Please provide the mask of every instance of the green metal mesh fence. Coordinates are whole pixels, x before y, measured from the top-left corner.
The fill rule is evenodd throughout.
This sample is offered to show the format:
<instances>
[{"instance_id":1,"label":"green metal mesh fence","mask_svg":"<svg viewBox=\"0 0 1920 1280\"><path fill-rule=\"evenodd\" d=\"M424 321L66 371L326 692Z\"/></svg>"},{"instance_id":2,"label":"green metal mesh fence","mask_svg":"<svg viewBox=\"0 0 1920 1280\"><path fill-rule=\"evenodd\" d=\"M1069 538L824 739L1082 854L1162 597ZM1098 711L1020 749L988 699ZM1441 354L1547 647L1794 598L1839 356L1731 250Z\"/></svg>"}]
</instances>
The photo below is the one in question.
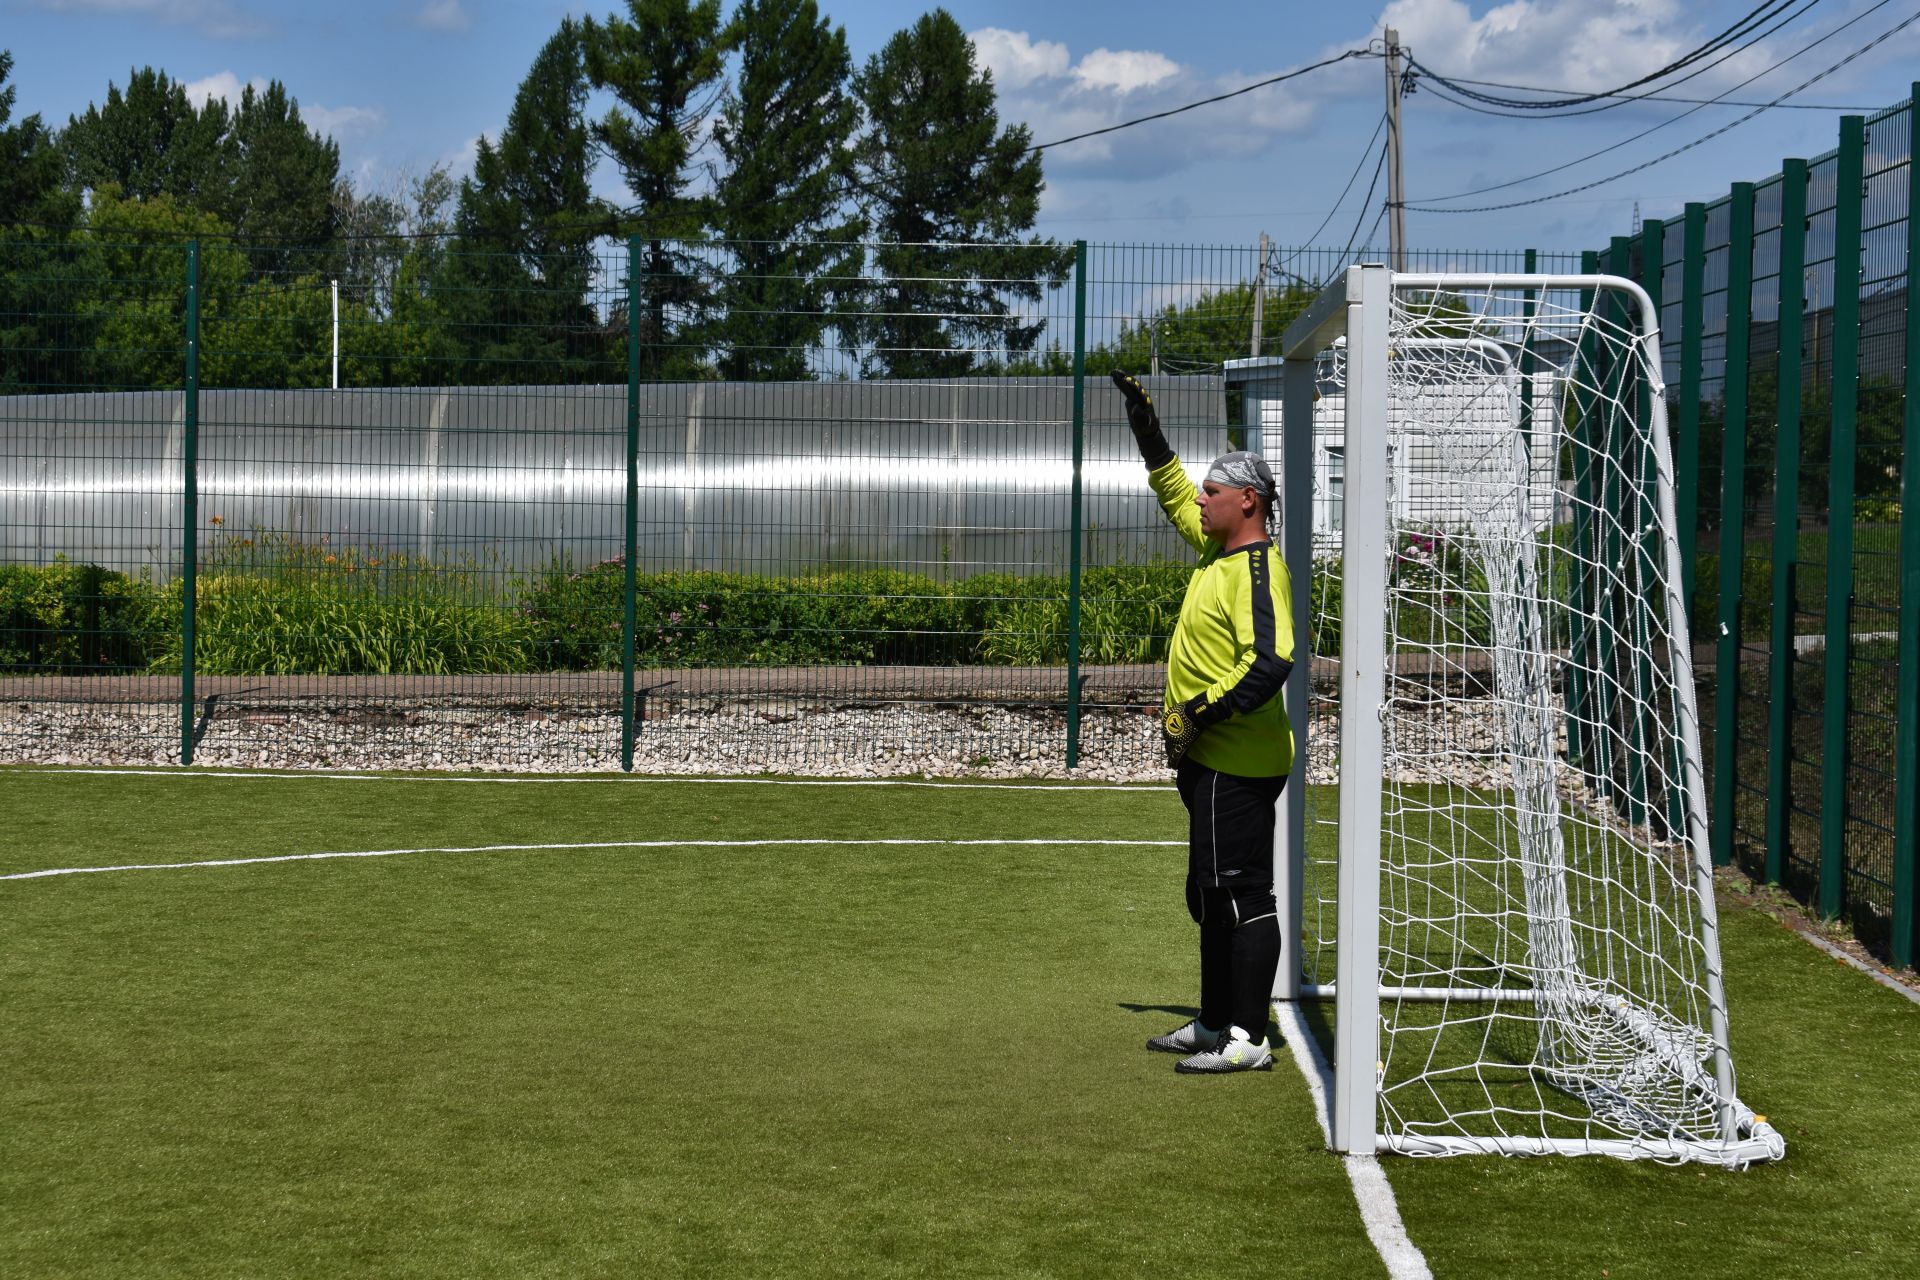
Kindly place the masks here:
<instances>
[{"instance_id":1,"label":"green metal mesh fence","mask_svg":"<svg viewBox=\"0 0 1920 1280\"><path fill-rule=\"evenodd\" d=\"M1913 497L1906 461L1920 417L1912 403L1911 102L1870 117L1843 120L1838 150L1810 161L1788 160L1779 175L1687 214L1700 221L1699 301L1667 321L1699 324L1697 369L1682 358L1669 371L1698 381L1700 437L1694 626L1698 635L1718 636L1721 661L1701 665L1702 707L1718 704L1717 731L1733 740L1710 743L1717 847L1829 915L1845 915L1861 937L1906 964L1913 959L1914 819L1915 761L1912 683L1920 640L1903 621L1902 581L1920 572L1902 516ZM1720 562L1731 545L1740 547L1737 596L1728 599ZM1737 243L1744 200L1751 200L1751 248ZM1743 409L1744 435L1727 432L1728 408ZM1749 267L1750 299L1738 291L1740 264ZM1671 289L1676 261L1668 250L1664 280ZM1689 278L1683 249L1677 278Z\"/></svg>"}]
</instances>

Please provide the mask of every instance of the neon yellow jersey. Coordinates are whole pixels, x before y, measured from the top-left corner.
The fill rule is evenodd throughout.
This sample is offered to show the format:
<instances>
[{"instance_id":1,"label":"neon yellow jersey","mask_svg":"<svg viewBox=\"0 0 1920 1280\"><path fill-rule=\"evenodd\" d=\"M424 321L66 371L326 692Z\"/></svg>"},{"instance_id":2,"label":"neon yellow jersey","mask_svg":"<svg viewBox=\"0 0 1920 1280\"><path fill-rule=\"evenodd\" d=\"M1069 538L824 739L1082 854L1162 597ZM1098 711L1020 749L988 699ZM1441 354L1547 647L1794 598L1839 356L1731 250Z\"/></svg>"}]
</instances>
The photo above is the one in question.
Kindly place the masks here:
<instances>
[{"instance_id":1,"label":"neon yellow jersey","mask_svg":"<svg viewBox=\"0 0 1920 1280\"><path fill-rule=\"evenodd\" d=\"M1170 709L1204 693L1209 704L1225 703L1229 717L1204 729L1189 751L1189 758L1218 772L1248 777L1271 777L1290 773L1296 744L1281 695L1295 650L1290 577L1284 560L1271 541L1256 542L1229 552L1201 533L1195 486L1176 457L1149 473L1149 482L1169 520L1202 558L1190 578L1170 647L1163 709Z\"/></svg>"}]
</instances>

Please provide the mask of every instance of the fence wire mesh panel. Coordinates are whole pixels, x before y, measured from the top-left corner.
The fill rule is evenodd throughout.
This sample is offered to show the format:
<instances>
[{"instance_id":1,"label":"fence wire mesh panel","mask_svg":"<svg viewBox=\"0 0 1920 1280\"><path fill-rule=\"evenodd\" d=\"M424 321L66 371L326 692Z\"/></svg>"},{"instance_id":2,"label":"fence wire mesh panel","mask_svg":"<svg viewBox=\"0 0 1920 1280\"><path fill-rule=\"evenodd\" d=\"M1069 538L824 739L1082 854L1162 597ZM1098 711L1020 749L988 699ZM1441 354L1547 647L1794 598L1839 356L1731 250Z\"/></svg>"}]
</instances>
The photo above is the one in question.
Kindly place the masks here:
<instances>
[{"instance_id":1,"label":"fence wire mesh panel","mask_svg":"<svg viewBox=\"0 0 1920 1280\"><path fill-rule=\"evenodd\" d=\"M1442 276L1394 282L1379 357L1333 348L1314 430L1356 454L1372 413L1384 428L1385 500L1373 512L1343 493L1348 556L1378 548L1383 594L1360 600L1353 565L1338 610L1342 627L1384 633L1385 686L1379 707L1340 707L1343 717L1379 718L1381 783L1378 849L1350 840L1340 855L1379 876L1377 964L1356 988L1353 967L1341 956L1337 1021L1379 1018L1379 1061L1338 1062L1374 1088L1380 1147L1412 1154L1584 1152L1737 1165L1781 1154L1780 1138L1735 1098L1726 1031L1670 452L1657 352L1642 340L1643 310L1626 288L1540 290ZM1302 940L1326 953L1346 945L1347 916L1337 936ZM1364 395L1383 407L1353 412Z\"/></svg>"},{"instance_id":2,"label":"fence wire mesh panel","mask_svg":"<svg viewBox=\"0 0 1920 1280\"><path fill-rule=\"evenodd\" d=\"M0 244L0 432L5 438L0 460L0 654L0 750L61 760L92 761L92 731L103 716L120 718L112 749L136 760L175 760L180 746L178 683L162 681L157 718L146 672L164 663L179 634L182 494L178 479L184 438L182 302L186 259L177 244L163 249L105 240L80 243L37 241Z\"/></svg>"},{"instance_id":3,"label":"fence wire mesh panel","mask_svg":"<svg viewBox=\"0 0 1920 1280\"><path fill-rule=\"evenodd\" d=\"M1844 849L1846 913L1857 934L1884 950L1893 914L1893 861L1896 772L1893 752L1898 725L1899 557L1903 467L1903 424L1910 373L1905 366L1909 270L1907 247L1911 171L1911 110L1901 109L1867 119L1864 130L1858 327L1857 441L1853 541L1854 595L1849 619L1846 802Z\"/></svg>"},{"instance_id":4,"label":"fence wire mesh panel","mask_svg":"<svg viewBox=\"0 0 1920 1280\"><path fill-rule=\"evenodd\" d=\"M1867 945L1908 964L1916 952L1913 819L1916 766L1896 750L1917 714L1898 694L1903 669L1920 663L1920 639L1899 627L1902 577L1917 570L1902 554L1912 368L1912 102L1869 116L1842 119L1838 149L1810 160L1785 160L1781 173L1702 208L1699 250L1683 249L1676 277L1669 221L1662 324L1680 323L1696 286L1701 329L1696 369L1682 362L1672 381L1697 380L1700 435L1697 471L1679 478L1701 495L1695 525L1693 617L1703 641L1724 634L1737 663L1716 652L1697 671L1703 707L1731 698L1725 717L1705 717L1717 846L1755 875L1782 885L1826 916L1844 916ZM1745 276L1733 260L1743 200L1752 202ZM1739 546L1739 574L1722 577L1727 545ZM1744 434L1727 431L1728 409L1741 409Z\"/></svg>"},{"instance_id":5,"label":"fence wire mesh panel","mask_svg":"<svg viewBox=\"0 0 1920 1280\"><path fill-rule=\"evenodd\" d=\"M1353 256L1324 250L1042 246L816 244L798 259L755 244L549 243L536 254L485 253L456 238L356 239L323 249L93 233L4 245L9 325L0 360L7 496L1 742L10 758L305 766L993 772L1157 770L1151 710L1184 577L1178 541L1154 507L1104 373L1125 363L1149 379L1177 449L1194 465L1259 433L1225 367L1278 333L1301 300ZM1512 264L1520 255L1438 254L1433 266Z\"/></svg>"}]
</instances>

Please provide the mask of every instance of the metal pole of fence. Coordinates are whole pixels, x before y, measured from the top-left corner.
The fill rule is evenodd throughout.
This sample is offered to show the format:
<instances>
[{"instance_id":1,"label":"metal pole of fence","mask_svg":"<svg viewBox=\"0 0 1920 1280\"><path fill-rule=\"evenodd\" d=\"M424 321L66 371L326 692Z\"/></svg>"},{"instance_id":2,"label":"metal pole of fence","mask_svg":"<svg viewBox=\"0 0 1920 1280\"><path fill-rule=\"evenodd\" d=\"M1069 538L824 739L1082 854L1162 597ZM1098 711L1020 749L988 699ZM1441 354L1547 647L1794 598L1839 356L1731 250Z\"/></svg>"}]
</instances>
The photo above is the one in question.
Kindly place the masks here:
<instances>
[{"instance_id":1,"label":"metal pole of fence","mask_svg":"<svg viewBox=\"0 0 1920 1280\"><path fill-rule=\"evenodd\" d=\"M1641 381L1636 403L1638 450L1636 520L1643 533L1637 540L1636 555L1644 591L1629 621L1636 631L1636 704L1642 709L1638 720L1645 738L1650 718L1659 715L1653 661L1654 620L1667 610L1669 600L1660 582L1666 554L1657 523L1659 473L1672 468L1672 457L1656 457L1651 425L1656 387L1664 412L1666 391L1664 366L1656 364ZM1659 361L1666 337L1663 327L1666 237L1666 223L1660 219L1648 219L1643 222L1639 279L1651 302L1650 323L1660 336L1653 355ZM1662 812L1669 832L1685 833L1684 746L1676 734L1671 737L1671 758L1663 762L1668 780ZM1638 769L1646 771L1645 742L1637 743ZM1671 619L1675 636L1686 636L1682 619ZM1642 790L1656 780L1647 779Z\"/></svg>"},{"instance_id":2,"label":"metal pole of fence","mask_svg":"<svg viewBox=\"0 0 1920 1280\"><path fill-rule=\"evenodd\" d=\"M1818 909L1825 918L1839 915L1845 894L1845 830L1848 807L1848 718L1850 707L1849 669L1854 578L1854 520L1859 334L1859 287L1861 277L1865 117L1845 115L1842 119L1836 187L1828 538L1820 875Z\"/></svg>"},{"instance_id":3,"label":"metal pole of fence","mask_svg":"<svg viewBox=\"0 0 1920 1280\"><path fill-rule=\"evenodd\" d=\"M195 619L197 596L197 458L199 351L199 240L188 240L186 259L185 353L183 423L182 593L181 742L181 765L192 765L194 731Z\"/></svg>"},{"instance_id":4,"label":"metal pole of fence","mask_svg":"<svg viewBox=\"0 0 1920 1280\"><path fill-rule=\"evenodd\" d=\"M1690 635L1697 581L1698 490L1704 314L1705 204L1691 201L1684 208L1681 283L1680 387L1675 462L1678 535L1682 562L1682 594L1687 606Z\"/></svg>"},{"instance_id":5,"label":"metal pole of fence","mask_svg":"<svg viewBox=\"0 0 1920 1280\"><path fill-rule=\"evenodd\" d=\"M1920 889L1920 858L1915 857L1920 844L1920 306L1911 301L1920 297L1920 163L1913 154L1913 123L1920 120L1920 81L1912 85L1908 113L1909 141L1908 184L1905 370L1900 538L1895 771L1895 815L1892 860L1893 891L1891 957L1897 965L1912 966L1920 955L1920 910L1916 910Z\"/></svg>"},{"instance_id":6,"label":"metal pole of fence","mask_svg":"<svg viewBox=\"0 0 1920 1280\"><path fill-rule=\"evenodd\" d=\"M1712 860L1722 866L1731 861L1735 814L1740 644L1740 602L1743 564L1746 444L1751 323L1754 185L1737 181L1731 186L1724 375L1718 635L1717 639L1714 794L1711 816Z\"/></svg>"},{"instance_id":7,"label":"metal pole of fence","mask_svg":"<svg viewBox=\"0 0 1920 1280\"><path fill-rule=\"evenodd\" d=\"M1568 760L1577 764L1588 779L1597 782L1597 754L1589 761L1596 736L1588 733L1593 697L1593 682L1588 673L1588 655L1591 638L1586 592L1591 575L1585 567L1597 562L1592 513L1598 508L1594 477L1597 442L1591 438L1590 404L1594 395L1596 338L1589 326L1584 326L1575 362L1575 428L1580 446L1574 452L1573 478L1576 497L1573 514L1574 565L1571 571L1570 596L1576 603L1570 621L1569 650L1571 655L1567 675ZM1592 275L1598 273L1598 255L1593 251L1582 252L1581 274ZM1587 315L1593 306L1596 291L1589 289L1580 291L1580 312Z\"/></svg>"},{"instance_id":8,"label":"metal pole of fence","mask_svg":"<svg viewBox=\"0 0 1920 1280\"><path fill-rule=\"evenodd\" d=\"M1630 690L1618 689L1608 707L1609 715L1616 706L1626 720L1629 743L1625 783L1628 818L1636 824L1646 823L1649 812L1645 772L1650 685L1644 644L1635 642L1633 632L1643 626L1644 598L1630 601L1615 597L1607 602L1613 611L1603 624L1603 640L1607 652L1632 661ZM1624 426L1608 450L1614 501L1606 507L1616 518L1608 524L1608 564L1623 567L1631 554L1637 567L1642 558L1641 538L1629 536L1625 526L1642 527L1646 502L1645 453L1634 444L1635 457L1618 456L1613 450L1628 443ZM1631 278L1632 237L1613 237L1610 246L1610 274ZM1617 295L1612 306L1616 322L1630 334L1639 328L1630 301ZM1609 381L1616 398L1633 372L1626 359L1616 359ZM1635 421L1645 421L1645 383L1635 390ZM1624 515L1630 501L1633 515Z\"/></svg>"},{"instance_id":9,"label":"metal pole of fence","mask_svg":"<svg viewBox=\"0 0 1920 1280\"><path fill-rule=\"evenodd\" d=\"M1085 369L1086 274L1087 247L1085 240L1076 240L1074 275L1074 341L1072 411L1072 462L1067 659L1067 711L1066 768L1078 767L1080 721L1080 684L1082 540L1083 500L1082 477L1085 432L1084 411Z\"/></svg>"},{"instance_id":10,"label":"metal pole of fence","mask_svg":"<svg viewBox=\"0 0 1920 1280\"><path fill-rule=\"evenodd\" d=\"M623 594L622 685L622 769L630 773L633 768L635 728L635 687L637 608L638 427L639 419L640 322L639 270L641 241L637 236L628 240L628 295L627 299L628 343L626 431L626 479L624 521L625 543Z\"/></svg>"},{"instance_id":11,"label":"metal pole of fence","mask_svg":"<svg viewBox=\"0 0 1920 1280\"><path fill-rule=\"evenodd\" d=\"M1521 355L1521 396L1519 410L1523 452L1525 458L1528 483L1532 482L1534 471L1533 437L1534 385L1536 358L1532 342L1533 324L1537 310L1537 290L1528 289L1523 292L1523 339ZM1534 275L1537 269L1537 250L1528 247L1524 256L1524 273Z\"/></svg>"},{"instance_id":12,"label":"metal pole of fence","mask_svg":"<svg viewBox=\"0 0 1920 1280\"><path fill-rule=\"evenodd\" d=\"M1794 619L1797 587L1798 522L1801 456L1802 345L1804 332L1806 212L1809 167L1803 159L1783 160L1780 227L1777 385L1770 622L1764 876L1767 883L1783 883L1791 837L1790 825L1793 730Z\"/></svg>"}]
</instances>

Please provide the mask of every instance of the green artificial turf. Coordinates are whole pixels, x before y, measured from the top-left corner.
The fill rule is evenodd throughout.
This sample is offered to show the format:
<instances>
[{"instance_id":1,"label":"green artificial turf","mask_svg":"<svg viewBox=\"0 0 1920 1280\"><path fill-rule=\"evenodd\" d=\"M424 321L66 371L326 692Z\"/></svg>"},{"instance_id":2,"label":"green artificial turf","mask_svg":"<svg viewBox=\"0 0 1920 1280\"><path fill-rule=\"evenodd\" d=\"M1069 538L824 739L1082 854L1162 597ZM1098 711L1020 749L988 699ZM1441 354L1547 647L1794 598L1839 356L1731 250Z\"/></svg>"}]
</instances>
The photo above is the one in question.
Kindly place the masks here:
<instances>
[{"instance_id":1,"label":"green artificial turf","mask_svg":"<svg viewBox=\"0 0 1920 1280\"><path fill-rule=\"evenodd\" d=\"M0 1275L866 1275L1099 1276L1251 1269L1277 1276L1381 1275L1340 1160L1325 1153L1306 1087L1285 1059L1271 1075L1192 1080L1139 1044L1193 1012L1193 935L1180 898L1181 848L1053 845L689 846L431 853L0 881ZM1907 1112L1920 1082L1920 1008L1810 948L1763 915L1727 907L1724 941L1741 1094L1787 1135L1787 1160L1741 1173L1584 1159L1384 1161L1413 1239L1440 1276L1893 1276L1913 1272L1920 1169ZM0 773L0 871L445 846L661 840L1184 838L1184 817L1172 790L810 787L635 779L549 784Z\"/></svg>"},{"instance_id":2,"label":"green artificial turf","mask_svg":"<svg viewBox=\"0 0 1920 1280\"><path fill-rule=\"evenodd\" d=\"M7 1082L0 1275L1116 1275L1224 1265L1280 1275L1381 1274L1297 1077L1281 1072L1228 1079L1183 1079L1141 1042L1191 1015L1193 936L1181 903L1182 849L1041 846L693 848L442 854L0 881L0 1073ZM356 849L618 839L908 836L1181 838L1185 823L1172 792L820 789L651 782L573 786L239 781L1 773L10 828L0 870Z\"/></svg>"}]
</instances>

